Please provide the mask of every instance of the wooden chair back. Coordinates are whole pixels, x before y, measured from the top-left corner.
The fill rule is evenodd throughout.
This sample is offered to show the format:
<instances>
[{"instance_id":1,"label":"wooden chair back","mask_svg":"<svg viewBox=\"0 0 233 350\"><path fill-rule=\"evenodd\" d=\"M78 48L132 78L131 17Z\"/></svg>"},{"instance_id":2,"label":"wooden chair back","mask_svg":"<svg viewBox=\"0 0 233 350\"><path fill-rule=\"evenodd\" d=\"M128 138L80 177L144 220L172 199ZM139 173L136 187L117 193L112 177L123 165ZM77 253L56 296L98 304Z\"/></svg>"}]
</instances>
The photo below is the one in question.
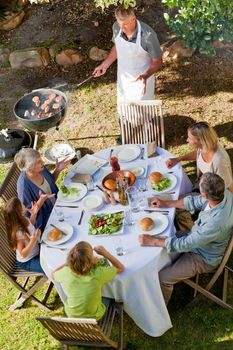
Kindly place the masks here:
<instances>
[{"instance_id":1,"label":"wooden chair back","mask_svg":"<svg viewBox=\"0 0 233 350\"><path fill-rule=\"evenodd\" d=\"M123 344L123 304L115 302L109 306L101 322L97 322L95 319L75 318L47 317L37 317L36 319L42 323L42 324L49 332L54 338L61 342L61 343L67 350L69 346L81 345L79 346L107 347L119 349L127 348L127 344ZM111 331L116 310L120 311L119 312L118 335L118 342L113 341L109 338Z\"/></svg>"},{"instance_id":2,"label":"wooden chair back","mask_svg":"<svg viewBox=\"0 0 233 350\"><path fill-rule=\"evenodd\" d=\"M22 269L17 266L16 255L15 251L11 248L8 242L5 224L4 218L2 212L0 212L0 270L3 274L20 292L14 304L10 306L9 310L13 311L17 308L22 306L25 301L29 298L32 298L35 303L45 311L51 310L45 305L52 289L52 282L48 287L46 291L44 299L41 301L34 296L32 294L38 289L47 281L47 277L43 274L34 272L27 271ZM27 288L30 277L38 277L31 286ZM18 280L19 277L22 277L23 279Z\"/></svg>"},{"instance_id":3,"label":"wooden chair back","mask_svg":"<svg viewBox=\"0 0 233 350\"><path fill-rule=\"evenodd\" d=\"M197 292L201 294L210 299L224 308L233 309L233 307L227 303L227 295L228 273L229 271L233 272L231 268L226 265L232 252L233 248L233 233L232 233L227 246L223 257L220 264L214 272L211 278L206 286L202 287L199 283L199 274L196 275L196 280L195 282L191 279L182 280L196 291L194 294L195 298L190 302L189 306L193 305L199 300L200 296L199 294L196 298ZM211 288L213 287L215 283L223 273L223 279L222 298L217 297L217 296L210 292Z\"/></svg>"},{"instance_id":4,"label":"wooden chair back","mask_svg":"<svg viewBox=\"0 0 233 350\"><path fill-rule=\"evenodd\" d=\"M16 196L17 198L17 181L20 174L20 171L16 164L17 163L13 163L7 174L5 179L2 184L0 188L0 196L5 202L10 199L10 198Z\"/></svg>"},{"instance_id":5,"label":"wooden chair back","mask_svg":"<svg viewBox=\"0 0 233 350\"><path fill-rule=\"evenodd\" d=\"M139 144L155 142L157 146L165 148L165 141L164 124L162 108L162 100L143 100L145 101L129 102L124 102L119 105L119 115L121 128L122 144Z\"/></svg>"},{"instance_id":6,"label":"wooden chair back","mask_svg":"<svg viewBox=\"0 0 233 350\"><path fill-rule=\"evenodd\" d=\"M9 245L3 215L1 212L0 217L0 270L3 274L7 275L11 275L16 269L16 253Z\"/></svg>"}]
</instances>

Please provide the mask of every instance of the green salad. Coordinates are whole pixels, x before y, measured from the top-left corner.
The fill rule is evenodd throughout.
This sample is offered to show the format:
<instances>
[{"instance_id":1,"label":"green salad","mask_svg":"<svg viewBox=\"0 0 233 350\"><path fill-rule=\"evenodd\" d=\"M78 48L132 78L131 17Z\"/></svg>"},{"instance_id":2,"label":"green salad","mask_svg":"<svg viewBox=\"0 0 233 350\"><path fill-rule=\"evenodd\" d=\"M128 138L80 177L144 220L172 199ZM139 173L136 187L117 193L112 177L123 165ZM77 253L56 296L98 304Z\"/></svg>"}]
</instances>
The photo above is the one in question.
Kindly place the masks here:
<instances>
[{"instance_id":1,"label":"green salad","mask_svg":"<svg viewBox=\"0 0 233 350\"><path fill-rule=\"evenodd\" d=\"M89 234L92 235L109 235L113 234L117 232L122 228L123 224L124 214L122 213L112 213L110 214L106 214L92 215L89 221Z\"/></svg>"},{"instance_id":2,"label":"green salad","mask_svg":"<svg viewBox=\"0 0 233 350\"><path fill-rule=\"evenodd\" d=\"M76 188L68 188L64 185L62 185L60 189L64 198L66 198L70 196L73 196L78 194L78 189Z\"/></svg>"},{"instance_id":3,"label":"green salad","mask_svg":"<svg viewBox=\"0 0 233 350\"><path fill-rule=\"evenodd\" d=\"M104 257L100 258L99 257L97 265L100 266L107 267L111 266L108 260Z\"/></svg>"},{"instance_id":4,"label":"green salad","mask_svg":"<svg viewBox=\"0 0 233 350\"><path fill-rule=\"evenodd\" d=\"M152 185L152 189L156 190L157 191L161 191L167 188L171 185L171 180L167 178L163 178L159 183L155 184Z\"/></svg>"}]
</instances>

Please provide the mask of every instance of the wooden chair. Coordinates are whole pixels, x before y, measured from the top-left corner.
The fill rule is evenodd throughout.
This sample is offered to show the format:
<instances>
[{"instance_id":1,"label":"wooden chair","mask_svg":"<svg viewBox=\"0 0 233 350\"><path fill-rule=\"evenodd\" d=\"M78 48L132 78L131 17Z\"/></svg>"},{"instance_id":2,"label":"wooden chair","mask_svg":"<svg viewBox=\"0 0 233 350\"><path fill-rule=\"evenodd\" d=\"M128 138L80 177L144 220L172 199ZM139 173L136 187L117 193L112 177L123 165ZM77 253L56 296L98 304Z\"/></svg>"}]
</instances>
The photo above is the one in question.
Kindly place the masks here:
<instances>
[{"instance_id":1,"label":"wooden chair","mask_svg":"<svg viewBox=\"0 0 233 350\"><path fill-rule=\"evenodd\" d=\"M21 307L26 300L30 298L41 308L46 311L51 311L46 305L47 300L51 291L53 285L51 282L48 287L43 300L41 301L36 298L33 294L36 291L47 281L47 277L41 273L31 272L18 268L17 265L15 253L10 247L8 242L7 237L3 215L4 214L0 213L0 270L3 274L20 292L14 304L9 307L9 310L12 311L19 307ZM34 283L27 289L29 280L31 283L31 277L35 278Z\"/></svg>"},{"instance_id":2,"label":"wooden chair","mask_svg":"<svg viewBox=\"0 0 233 350\"><path fill-rule=\"evenodd\" d=\"M228 275L229 271L233 272L231 268L226 265L231 254L233 247L233 233L227 247L224 255L220 264L213 274L205 288L198 284L199 282L199 274L196 275L196 282L191 279L186 279L182 281L194 289L194 299L187 305L192 306L199 300L201 295L196 296L198 292L205 296L224 308L231 309L233 310L233 307L227 303L227 291ZM217 296L210 292L215 283L221 275L223 275L223 279L222 298L217 297Z\"/></svg>"},{"instance_id":3,"label":"wooden chair","mask_svg":"<svg viewBox=\"0 0 233 350\"><path fill-rule=\"evenodd\" d=\"M124 144L138 144L156 142L157 146L165 148L165 144L164 123L162 109L162 100L143 100L145 101L131 102L126 102L119 104L119 114L121 130L122 142Z\"/></svg>"},{"instance_id":4,"label":"wooden chair","mask_svg":"<svg viewBox=\"0 0 233 350\"><path fill-rule=\"evenodd\" d=\"M17 198L17 181L20 174L20 171L17 166L16 163L13 163L7 174L5 179L2 184L0 190L0 196L5 202L10 199L10 198L16 196Z\"/></svg>"},{"instance_id":5,"label":"wooden chair","mask_svg":"<svg viewBox=\"0 0 233 350\"><path fill-rule=\"evenodd\" d=\"M119 350L127 348L127 344L123 344L123 303L114 301L107 309L103 318L97 323L96 319L75 318L47 317L36 317L55 339L57 339L63 346L65 350L68 350L69 346L84 346L114 348ZM118 341L116 342L110 339L111 330L116 312L118 312Z\"/></svg>"}]
</instances>

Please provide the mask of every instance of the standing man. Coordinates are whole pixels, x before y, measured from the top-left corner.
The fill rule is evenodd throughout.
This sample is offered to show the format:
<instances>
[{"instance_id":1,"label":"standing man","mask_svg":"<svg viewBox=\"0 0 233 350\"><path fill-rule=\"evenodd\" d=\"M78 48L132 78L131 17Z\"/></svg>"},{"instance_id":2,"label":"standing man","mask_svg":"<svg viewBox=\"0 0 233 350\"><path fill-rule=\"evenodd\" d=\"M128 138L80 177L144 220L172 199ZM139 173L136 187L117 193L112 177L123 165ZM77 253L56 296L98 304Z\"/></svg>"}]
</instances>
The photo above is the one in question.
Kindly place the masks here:
<instances>
[{"instance_id":1,"label":"standing man","mask_svg":"<svg viewBox=\"0 0 233 350\"><path fill-rule=\"evenodd\" d=\"M202 176L200 182L200 191L201 195L194 196L190 196L174 201L161 201L155 198L152 204L157 207L174 207L187 210L191 212L195 210L200 210L198 218L188 232L181 234L179 231L175 236L167 238L158 238L145 234L139 236L139 241L142 246L154 246L165 247L169 253L180 253L179 257L169 266L159 272L160 283L166 304L169 302L173 289L174 284L185 279L195 276L197 272L202 273L209 272L219 265L223 256L233 228L233 197L232 193L225 189L224 180L216 174L206 172Z\"/></svg>"},{"instance_id":2,"label":"standing man","mask_svg":"<svg viewBox=\"0 0 233 350\"><path fill-rule=\"evenodd\" d=\"M121 4L115 12L116 21L113 26L113 35L112 40L115 44L107 57L93 72L94 77L98 77L104 74L112 63L117 59L118 61L117 84L117 90L118 102L154 99L154 91L155 81L154 74L158 71L162 64L162 59L160 45L156 34L151 27L144 23L137 20L133 8L125 9Z\"/></svg>"}]
</instances>

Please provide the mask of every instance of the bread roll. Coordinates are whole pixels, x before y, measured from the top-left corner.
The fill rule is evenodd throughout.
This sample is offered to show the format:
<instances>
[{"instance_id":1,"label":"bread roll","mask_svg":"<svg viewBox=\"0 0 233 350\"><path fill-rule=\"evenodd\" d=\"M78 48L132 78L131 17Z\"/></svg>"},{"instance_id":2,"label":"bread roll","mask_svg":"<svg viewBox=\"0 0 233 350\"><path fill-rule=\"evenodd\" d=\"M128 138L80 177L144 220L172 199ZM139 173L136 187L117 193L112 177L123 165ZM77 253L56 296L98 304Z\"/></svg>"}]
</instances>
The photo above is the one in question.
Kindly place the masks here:
<instances>
[{"instance_id":1,"label":"bread roll","mask_svg":"<svg viewBox=\"0 0 233 350\"><path fill-rule=\"evenodd\" d=\"M147 231L151 230L154 226L155 225L154 220L150 219L152 218L146 217L140 220L140 227L143 231Z\"/></svg>"},{"instance_id":2,"label":"bread roll","mask_svg":"<svg viewBox=\"0 0 233 350\"><path fill-rule=\"evenodd\" d=\"M62 237L62 233L58 228L54 228L50 231L49 232L47 238L52 241L56 241L60 239Z\"/></svg>"},{"instance_id":3,"label":"bread roll","mask_svg":"<svg viewBox=\"0 0 233 350\"><path fill-rule=\"evenodd\" d=\"M149 179L151 183L152 184L156 184L160 182L163 178L163 175L159 172L152 172L149 177Z\"/></svg>"},{"instance_id":4,"label":"bread roll","mask_svg":"<svg viewBox=\"0 0 233 350\"><path fill-rule=\"evenodd\" d=\"M111 179L107 179L104 183L104 186L108 189L112 191L116 191L117 187L116 184L116 180Z\"/></svg>"}]
</instances>

